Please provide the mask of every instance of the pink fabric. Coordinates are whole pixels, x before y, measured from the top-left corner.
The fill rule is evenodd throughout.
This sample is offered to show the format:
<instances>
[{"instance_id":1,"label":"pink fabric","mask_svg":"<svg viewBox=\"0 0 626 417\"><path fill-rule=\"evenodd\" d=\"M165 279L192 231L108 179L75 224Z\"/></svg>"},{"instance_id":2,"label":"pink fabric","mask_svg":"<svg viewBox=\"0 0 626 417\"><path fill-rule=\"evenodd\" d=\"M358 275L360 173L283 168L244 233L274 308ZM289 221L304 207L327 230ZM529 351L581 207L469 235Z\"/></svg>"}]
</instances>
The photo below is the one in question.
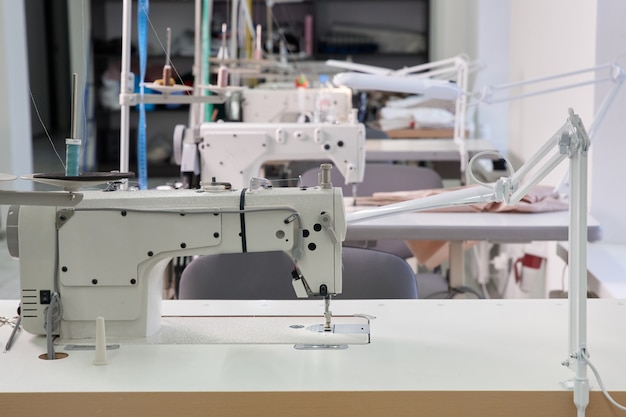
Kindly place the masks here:
<instances>
[{"instance_id":1,"label":"pink fabric","mask_svg":"<svg viewBox=\"0 0 626 417\"><path fill-rule=\"evenodd\" d=\"M515 205L509 206L504 203L483 203L428 210L442 212L503 212L530 213L560 211L568 210L568 203L560 199L553 191L553 187L543 186L536 186ZM444 262L448 259L449 251L449 243L445 241L410 240L405 242L420 264L432 269ZM370 197L357 197L357 206L380 206L444 193L463 188L479 186L478 184L464 187L396 192L379 192ZM464 242L465 250L478 242Z\"/></svg>"},{"instance_id":2,"label":"pink fabric","mask_svg":"<svg viewBox=\"0 0 626 417\"><path fill-rule=\"evenodd\" d=\"M480 203L463 206L458 206L436 209L428 211L453 212L523 212L532 213L539 212L562 211L568 209L568 203L560 199L553 190L553 187L545 186L536 186L515 205L509 206L502 202ZM423 190L390 192L381 192L375 193L370 197L357 197L357 206L378 206L410 200L448 192L464 188L480 186L478 184L462 187Z\"/></svg>"}]
</instances>

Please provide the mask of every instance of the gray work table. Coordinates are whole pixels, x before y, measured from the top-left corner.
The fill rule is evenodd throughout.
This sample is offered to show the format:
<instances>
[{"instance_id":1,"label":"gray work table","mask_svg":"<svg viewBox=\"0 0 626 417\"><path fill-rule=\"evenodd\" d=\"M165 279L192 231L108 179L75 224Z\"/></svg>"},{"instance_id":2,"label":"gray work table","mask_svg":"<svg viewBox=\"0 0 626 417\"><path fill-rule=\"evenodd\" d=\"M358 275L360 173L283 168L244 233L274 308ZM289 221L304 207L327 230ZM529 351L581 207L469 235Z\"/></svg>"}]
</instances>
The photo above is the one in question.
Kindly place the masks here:
<instances>
[{"instance_id":1,"label":"gray work table","mask_svg":"<svg viewBox=\"0 0 626 417\"><path fill-rule=\"evenodd\" d=\"M346 239L352 241L373 241L379 239L424 240L450 241L450 284L454 287L464 284L464 260L463 241L487 241L497 243L522 243L536 241L567 241L569 233L569 211L558 211L556 212L527 213L459 212L426 212L404 213L365 221L348 225ZM602 232L599 222L588 215L588 241L592 242L601 240ZM347 198L347 210L365 209L362 207L351 207Z\"/></svg>"},{"instance_id":2,"label":"gray work table","mask_svg":"<svg viewBox=\"0 0 626 417\"><path fill-rule=\"evenodd\" d=\"M368 139L366 142L366 161L385 161L389 160L410 161L460 161L460 146L451 139ZM467 139L465 142L468 155L470 157L479 152L484 151L496 151L496 148L488 141L484 139Z\"/></svg>"},{"instance_id":3,"label":"gray work table","mask_svg":"<svg viewBox=\"0 0 626 417\"><path fill-rule=\"evenodd\" d=\"M530 213L448 212L426 212L404 213L348 225L346 240L398 239L409 240L449 240L454 241L481 240L510 243L538 241L564 241L568 240L569 212L565 211L556 212ZM601 239L601 227L597 220L588 216L588 240L592 242ZM349 206L347 210L353 210Z\"/></svg>"}]
</instances>

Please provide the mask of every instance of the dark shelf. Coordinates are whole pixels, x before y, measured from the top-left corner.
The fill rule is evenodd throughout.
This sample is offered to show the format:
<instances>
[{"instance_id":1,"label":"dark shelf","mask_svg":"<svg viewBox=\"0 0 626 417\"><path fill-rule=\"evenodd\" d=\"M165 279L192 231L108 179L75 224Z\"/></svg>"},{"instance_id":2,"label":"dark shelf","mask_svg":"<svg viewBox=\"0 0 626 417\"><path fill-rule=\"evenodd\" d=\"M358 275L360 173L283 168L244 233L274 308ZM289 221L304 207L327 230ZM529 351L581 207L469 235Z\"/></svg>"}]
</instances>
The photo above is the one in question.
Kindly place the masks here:
<instances>
[{"instance_id":1,"label":"dark shelf","mask_svg":"<svg viewBox=\"0 0 626 417\"><path fill-rule=\"evenodd\" d=\"M305 0L300 2L278 3L274 6L274 31L282 30L284 34L293 35L292 46L299 50L304 48L303 44L306 16L313 16L313 43L314 59L318 60L351 58L353 62L395 69L422 64L429 61L428 41L430 0L393 0L382 2L375 0ZM104 86L103 75L107 74L111 80L118 78L121 58L121 20L122 0L91 0L93 50L94 54L93 63L96 105L95 122L98 164L103 168L110 167L115 170L119 155L119 139L120 119L118 110L109 110L101 104L100 99ZM185 33L193 29L194 22L193 15L195 0L153 0L156 6L150 10L151 16L156 25L155 31L161 35L165 33L164 20L172 27L172 34ZM168 109L163 105L157 105L155 109L146 113L148 120L148 143L155 139L161 140L171 138L176 124L188 124L189 105L182 105L174 109ZM322 52L323 42L329 47L342 46L342 39L333 38L333 34L341 33L341 25L347 25L358 29L367 28L370 33L362 34L364 45L371 49L363 51L352 49ZM186 55L172 55L171 59L186 84L193 82L191 73L194 57ZM419 34L425 41L418 47L408 48L415 53L385 52L378 51L405 51L405 42L388 38L394 36L394 29L401 33ZM151 80L162 77L163 53L148 56L149 64L146 69L146 79ZM177 177L179 168L170 164L158 164L149 166L149 176ZM253 22L265 22L266 12L266 0L253 0L252 17ZM136 109L131 109L130 128L130 145L132 162L138 117ZM217 0L214 5L214 16L229 17L229 0ZM134 46L130 70L138 74L138 57ZM221 23L214 21L211 30L215 32ZM351 47L356 40L352 39L346 44ZM176 49L185 53L190 49ZM133 0L134 11L138 0Z\"/></svg>"}]
</instances>

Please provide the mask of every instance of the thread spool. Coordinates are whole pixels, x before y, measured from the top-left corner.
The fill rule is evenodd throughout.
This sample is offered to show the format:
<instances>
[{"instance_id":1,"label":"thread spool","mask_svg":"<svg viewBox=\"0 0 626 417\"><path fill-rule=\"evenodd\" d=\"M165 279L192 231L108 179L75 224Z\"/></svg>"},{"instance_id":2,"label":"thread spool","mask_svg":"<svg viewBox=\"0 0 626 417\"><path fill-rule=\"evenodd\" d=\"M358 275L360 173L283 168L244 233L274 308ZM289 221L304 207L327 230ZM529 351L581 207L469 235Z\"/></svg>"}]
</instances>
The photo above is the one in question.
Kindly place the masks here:
<instances>
[{"instance_id":1,"label":"thread spool","mask_svg":"<svg viewBox=\"0 0 626 417\"><path fill-rule=\"evenodd\" d=\"M331 177L331 173L332 165L330 164L321 164L320 167L320 171L318 174L319 184L320 188L325 189L330 189L332 188Z\"/></svg>"},{"instance_id":2,"label":"thread spool","mask_svg":"<svg viewBox=\"0 0 626 417\"><path fill-rule=\"evenodd\" d=\"M263 58L262 41L262 28L260 24L256 26L256 41L254 55L256 60L260 60Z\"/></svg>"},{"instance_id":3,"label":"thread spool","mask_svg":"<svg viewBox=\"0 0 626 417\"><path fill-rule=\"evenodd\" d=\"M162 81L164 86L171 86L170 81L172 77L172 67L169 65L164 65L162 73Z\"/></svg>"},{"instance_id":4,"label":"thread spool","mask_svg":"<svg viewBox=\"0 0 626 417\"><path fill-rule=\"evenodd\" d=\"M81 139L73 139L67 138L65 142L66 144L66 159L65 176L79 176L79 170L80 148L82 143Z\"/></svg>"},{"instance_id":5,"label":"thread spool","mask_svg":"<svg viewBox=\"0 0 626 417\"><path fill-rule=\"evenodd\" d=\"M304 21L304 25L305 53L308 57L313 55L313 33L314 29L313 20L313 15L306 15Z\"/></svg>"},{"instance_id":6,"label":"thread spool","mask_svg":"<svg viewBox=\"0 0 626 417\"><path fill-rule=\"evenodd\" d=\"M228 75L229 75L227 66L221 65L219 66L217 77L217 87L223 88L228 86Z\"/></svg>"}]
</instances>

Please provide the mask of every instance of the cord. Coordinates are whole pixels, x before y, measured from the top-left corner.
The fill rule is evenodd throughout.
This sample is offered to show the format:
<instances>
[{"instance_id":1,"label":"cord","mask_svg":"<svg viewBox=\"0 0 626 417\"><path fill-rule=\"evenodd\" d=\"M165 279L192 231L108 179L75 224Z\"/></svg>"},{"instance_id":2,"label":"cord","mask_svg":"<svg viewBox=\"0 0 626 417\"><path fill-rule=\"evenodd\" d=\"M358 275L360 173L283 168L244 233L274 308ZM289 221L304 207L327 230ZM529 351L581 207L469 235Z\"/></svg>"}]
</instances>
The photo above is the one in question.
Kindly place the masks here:
<instances>
[{"instance_id":1,"label":"cord","mask_svg":"<svg viewBox=\"0 0 626 417\"><path fill-rule=\"evenodd\" d=\"M48 360L54 360L56 356L54 350L53 340L52 335L54 329L53 326L53 321L57 323L62 314L62 310L61 305L59 299L59 295L56 291L52 295L51 300L49 306L45 309L46 321L46 335L47 357Z\"/></svg>"},{"instance_id":2,"label":"cord","mask_svg":"<svg viewBox=\"0 0 626 417\"><path fill-rule=\"evenodd\" d=\"M46 136L63 167L63 170L65 170L65 164L62 158L57 150L53 140L50 135L50 134L43 121L38 108L34 97L32 91L29 86L29 91L31 99L32 104L38 119L46 135Z\"/></svg>"},{"instance_id":3,"label":"cord","mask_svg":"<svg viewBox=\"0 0 626 417\"><path fill-rule=\"evenodd\" d=\"M164 53L167 53L167 50L162 41L152 21L146 12L146 21L152 30L152 31L155 36L157 42ZM172 70L178 80L179 84L184 84L182 77L173 63L170 56L167 63L172 66ZM164 82L165 85L165 79Z\"/></svg>"},{"instance_id":4,"label":"cord","mask_svg":"<svg viewBox=\"0 0 626 417\"><path fill-rule=\"evenodd\" d=\"M583 355L584 360L592 371L605 397L617 408L623 411L626 411L626 406L620 404L612 398L606 389L602 380L599 373L596 368L589 359L587 355Z\"/></svg>"},{"instance_id":5,"label":"cord","mask_svg":"<svg viewBox=\"0 0 626 417\"><path fill-rule=\"evenodd\" d=\"M566 272L568 268L568 264L566 263L563 267L561 279L561 289L564 293L565 291L565 282Z\"/></svg>"},{"instance_id":6,"label":"cord","mask_svg":"<svg viewBox=\"0 0 626 417\"><path fill-rule=\"evenodd\" d=\"M484 296L484 298L489 299L491 298L488 290L487 285L486 283L482 283L481 286Z\"/></svg>"},{"instance_id":7,"label":"cord","mask_svg":"<svg viewBox=\"0 0 626 417\"><path fill-rule=\"evenodd\" d=\"M490 188L493 183L486 183L478 180L473 172L473 166L476 161L481 157L487 155L493 155L505 160L508 170L511 177L515 172L513 166L509 160L499 152L486 150L476 153L470 160L468 164L468 174L472 182Z\"/></svg>"},{"instance_id":8,"label":"cord","mask_svg":"<svg viewBox=\"0 0 626 417\"><path fill-rule=\"evenodd\" d=\"M456 295L467 293L470 293L474 295L479 299L485 299L480 293L469 287L465 286L460 286L458 287L448 289L450 290L435 292L424 298L427 299L438 299L440 295L446 296L447 299L452 299L456 297Z\"/></svg>"},{"instance_id":9,"label":"cord","mask_svg":"<svg viewBox=\"0 0 626 417\"><path fill-rule=\"evenodd\" d=\"M483 295L478 292L470 287L464 286L460 286L452 288L451 288L449 292L449 298L451 299L456 297L457 295L466 293L470 293L474 295L479 299L484 299Z\"/></svg>"},{"instance_id":10,"label":"cord","mask_svg":"<svg viewBox=\"0 0 626 417\"><path fill-rule=\"evenodd\" d=\"M247 252L247 242L245 216L245 210L244 212L245 204L245 195L248 188L244 188L241 190L240 197L239 207L240 213L240 224L241 232L242 252L245 253Z\"/></svg>"}]
</instances>

